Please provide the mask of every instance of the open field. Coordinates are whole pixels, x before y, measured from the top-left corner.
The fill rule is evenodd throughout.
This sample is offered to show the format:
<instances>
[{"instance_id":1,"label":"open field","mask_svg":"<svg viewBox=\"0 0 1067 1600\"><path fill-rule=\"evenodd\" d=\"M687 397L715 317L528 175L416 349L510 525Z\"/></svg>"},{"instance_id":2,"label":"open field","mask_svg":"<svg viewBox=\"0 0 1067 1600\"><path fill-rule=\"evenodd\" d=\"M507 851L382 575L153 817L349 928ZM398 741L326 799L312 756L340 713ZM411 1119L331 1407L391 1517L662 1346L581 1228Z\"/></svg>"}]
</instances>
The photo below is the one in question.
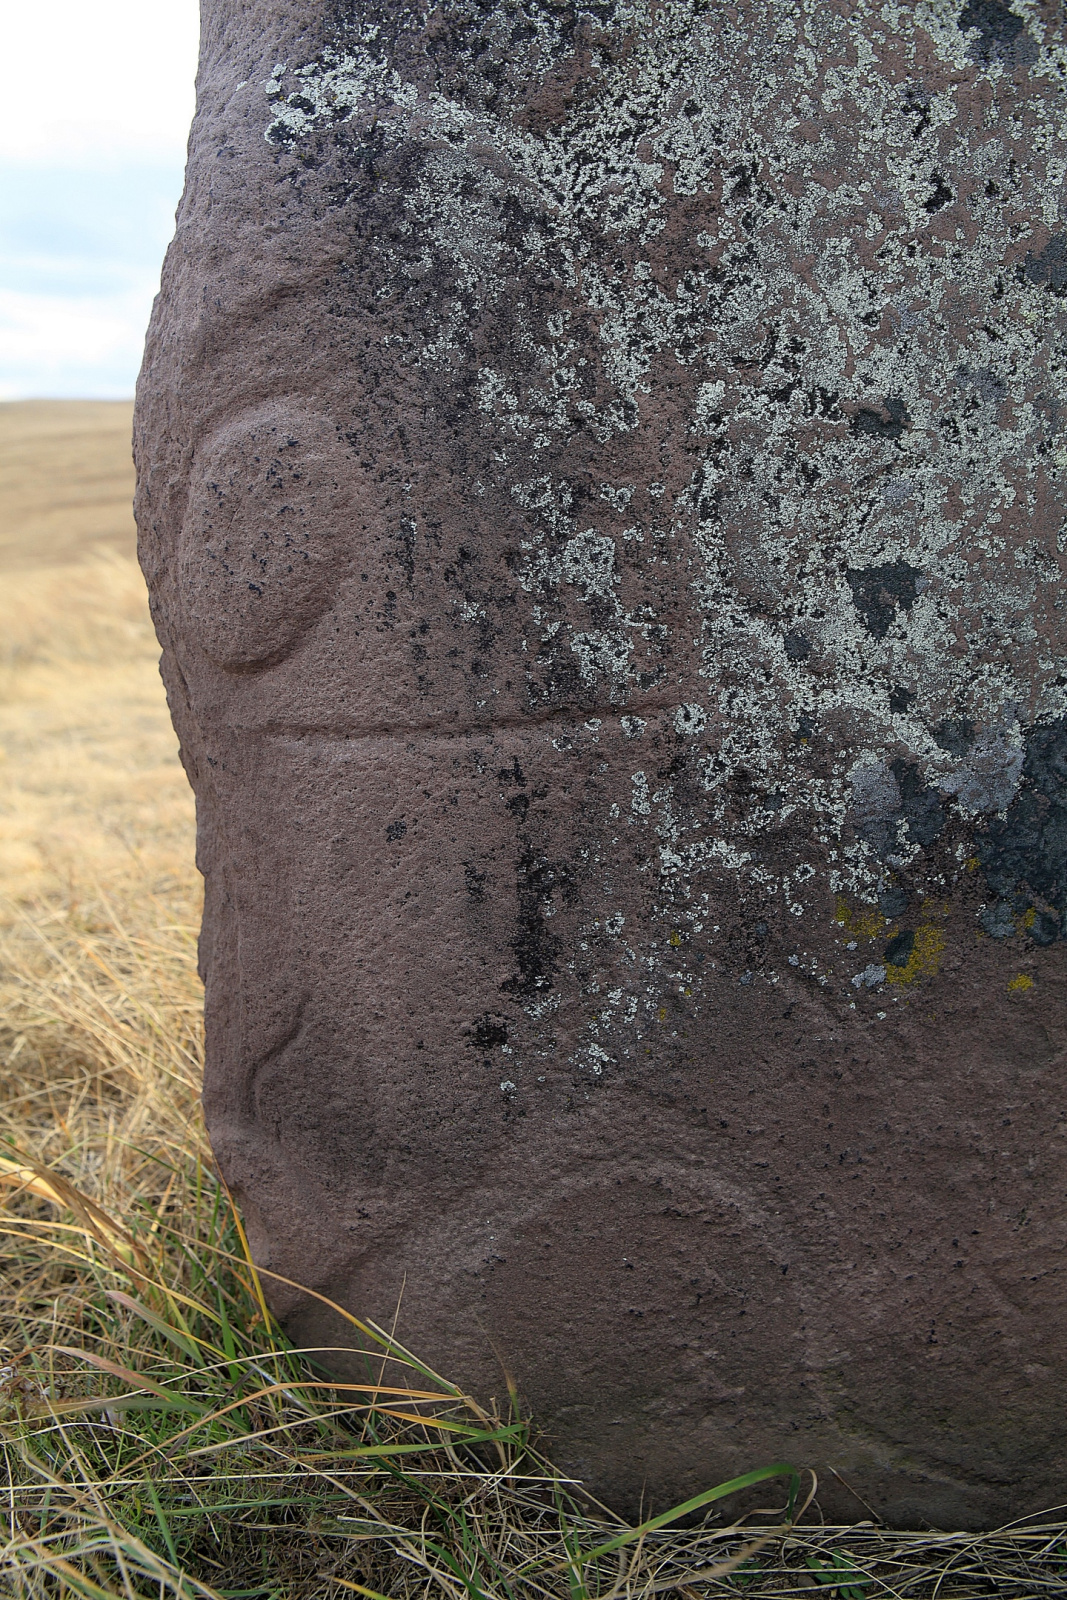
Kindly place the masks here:
<instances>
[{"instance_id":1,"label":"open field","mask_svg":"<svg viewBox=\"0 0 1067 1600\"><path fill-rule=\"evenodd\" d=\"M230 1597L245 1600L334 1600L351 1593L401 1600L618 1600L650 1596L836 1596L846 1600L1067 1595L1067 1525L1050 1517L992 1535L821 1526L810 1474L759 1470L768 1510L731 1525L725 1489L708 1489L679 1529L670 1516L633 1530L554 1475L517 1409L490 1415L378 1330L350 1320L353 1345L367 1352L365 1385L334 1386L289 1347L270 1317L233 1206L213 1169L199 1118L200 993L193 960L200 888L193 866L193 811L156 671L157 650L133 553L128 405L42 404L0 406L0 1200L0 1596L28 1600Z\"/></svg>"},{"instance_id":2,"label":"open field","mask_svg":"<svg viewBox=\"0 0 1067 1600\"><path fill-rule=\"evenodd\" d=\"M1 918L9 923L15 904L47 901L70 908L99 892L128 901L149 893L166 896L187 919L195 915L197 891L191 859L193 808L166 711L156 665L158 654L135 556L131 507L130 404L35 402L0 405L0 880Z\"/></svg>"}]
</instances>

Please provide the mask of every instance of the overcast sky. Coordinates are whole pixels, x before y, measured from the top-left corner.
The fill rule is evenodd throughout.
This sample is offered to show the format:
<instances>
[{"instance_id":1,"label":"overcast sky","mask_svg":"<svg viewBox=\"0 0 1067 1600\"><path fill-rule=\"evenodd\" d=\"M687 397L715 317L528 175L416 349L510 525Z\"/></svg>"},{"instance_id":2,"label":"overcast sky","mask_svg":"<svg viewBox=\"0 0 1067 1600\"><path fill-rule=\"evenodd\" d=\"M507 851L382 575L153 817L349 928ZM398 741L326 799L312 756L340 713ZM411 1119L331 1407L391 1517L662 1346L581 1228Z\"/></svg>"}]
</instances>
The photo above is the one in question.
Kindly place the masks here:
<instances>
[{"instance_id":1,"label":"overcast sky","mask_svg":"<svg viewBox=\"0 0 1067 1600\"><path fill-rule=\"evenodd\" d=\"M54 0L9 8L5 20L5 107L0 123L0 400L33 397L132 397L146 324L181 187L186 141L192 113L198 25L198 0Z\"/></svg>"}]
</instances>

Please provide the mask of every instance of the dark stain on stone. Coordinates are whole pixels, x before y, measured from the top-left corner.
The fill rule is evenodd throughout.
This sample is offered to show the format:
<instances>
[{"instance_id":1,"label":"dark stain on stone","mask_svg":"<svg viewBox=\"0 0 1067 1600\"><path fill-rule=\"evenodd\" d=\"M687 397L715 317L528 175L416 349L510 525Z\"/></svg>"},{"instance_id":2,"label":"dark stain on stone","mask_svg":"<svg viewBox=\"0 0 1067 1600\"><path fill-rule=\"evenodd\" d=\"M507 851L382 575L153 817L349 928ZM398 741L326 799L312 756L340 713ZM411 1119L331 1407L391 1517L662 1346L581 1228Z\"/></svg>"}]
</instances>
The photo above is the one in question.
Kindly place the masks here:
<instances>
[{"instance_id":1,"label":"dark stain on stone","mask_svg":"<svg viewBox=\"0 0 1067 1600\"><path fill-rule=\"evenodd\" d=\"M916 124L913 130L912 137L917 140L931 124L930 105L930 99L913 85L909 85L905 90L904 99L904 112L916 117Z\"/></svg>"},{"instance_id":2,"label":"dark stain on stone","mask_svg":"<svg viewBox=\"0 0 1067 1600\"><path fill-rule=\"evenodd\" d=\"M521 787L526 787L526 778L516 755L510 767L501 768L498 773L498 780L503 784L509 784Z\"/></svg>"},{"instance_id":3,"label":"dark stain on stone","mask_svg":"<svg viewBox=\"0 0 1067 1600\"><path fill-rule=\"evenodd\" d=\"M1037 943L1050 943L1063 935L1064 921L1067 916L1067 718L1034 730L1028 739L1020 789L1004 817L992 820L977 846L977 853L987 884L1003 901L1010 899L1036 908L1027 930Z\"/></svg>"},{"instance_id":4,"label":"dark stain on stone","mask_svg":"<svg viewBox=\"0 0 1067 1600\"><path fill-rule=\"evenodd\" d=\"M975 28L979 35L972 48L972 59L987 66L997 61L1008 66L1027 63L1035 59L1037 54L1036 45L1030 36L1024 32L1025 26L1023 19L1013 12L1005 0L968 0L961 10L958 20L958 27L963 33Z\"/></svg>"},{"instance_id":5,"label":"dark stain on stone","mask_svg":"<svg viewBox=\"0 0 1067 1600\"><path fill-rule=\"evenodd\" d=\"M901 796L901 811L911 842L925 849L936 840L945 826L945 812L936 795L923 781L917 765L898 759L891 763L891 770L897 781Z\"/></svg>"},{"instance_id":6,"label":"dark stain on stone","mask_svg":"<svg viewBox=\"0 0 1067 1600\"><path fill-rule=\"evenodd\" d=\"M415 524L409 520L405 520L396 534L397 557L404 573L409 588L414 582L416 557L417 531Z\"/></svg>"},{"instance_id":7,"label":"dark stain on stone","mask_svg":"<svg viewBox=\"0 0 1067 1600\"><path fill-rule=\"evenodd\" d=\"M477 1019L470 1031L470 1043L481 1050L486 1050L507 1044L509 1035L507 1021L502 1015L487 1012Z\"/></svg>"},{"instance_id":8,"label":"dark stain on stone","mask_svg":"<svg viewBox=\"0 0 1067 1600\"><path fill-rule=\"evenodd\" d=\"M551 989L557 968L561 940L548 928L545 910L555 888L561 885L565 888L570 876L566 870L556 868L539 852L528 846L520 860L517 887L518 906L516 935L512 943L518 971L500 987L506 992L526 997Z\"/></svg>"},{"instance_id":9,"label":"dark stain on stone","mask_svg":"<svg viewBox=\"0 0 1067 1600\"><path fill-rule=\"evenodd\" d=\"M892 884L883 888L878 895L878 904L881 914L888 920L892 921L902 916L906 910L909 902L909 895L907 889L901 885Z\"/></svg>"},{"instance_id":10,"label":"dark stain on stone","mask_svg":"<svg viewBox=\"0 0 1067 1600\"><path fill-rule=\"evenodd\" d=\"M1014 933L1015 929L1014 915L1010 904L1007 900L999 900L983 908L978 921L989 936L996 939L1003 939Z\"/></svg>"},{"instance_id":11,"label":"dark stain on stone","mask_svg":"<svg viewBox=\"0 0 1067 1600\"><path fill-rule=\"evenodd\" d=\"M784 646L786 655L788 659L795 662L805 660L811 653L811 643L804 634L793 629L785 635Z\"/></svg>"},{"instance_id":12,"label":"dark stain on stone","mask_svg":"<svg viewBox=\"0 0 1067 1600\"><path fill-rule=\"evenodd\" d=\"M484 901L485 896L486 874L482 872L478 872L471 863L464 863L464 881L467 894L476 902Z\"/></svg>"},{"instance_id":13,"label":"dark stain on stone","mask_svg":"<svg viewBox=\"0 0 1067 1600\"><path fill-rule=\"evenodd\" d=\"M1028 250L1022 270L1024 278L1032 284L1043 285L1060 297L1067 292L1067 234L1058 234L1050 237L1043 251L1037 255Z\"/></svg>"},{"instance_id":14,"label":"dark stain on stone","mask_svg":"<svg viewBox=\"0 0 1067 1600\"><path fill-rule=\"evenodd\" d=\"M954 194L942 175L935 170L929 175L933 191L925 203L925 210L931 214L935 213L951 202L954 198Z\"/></svg>"},{"instance_id":15,"label":"dark stain on stone","mask_svg":"<svg viewBox=\"0 0 1067 1600\"><path fill-rule=\"evenodd\" d=\"M974 724L969 718L946 718L933 730L933 735L939 747L955 757L964 757L973 745L975 731Z\"/></svg>"},{"instance_id":16,"label":"dark stain on stone","mask_svg":"<svg viewBox=\"0 0 1067 1600\"><path fill-rule=\"evenodd\" d=\"M870 633L876 638L883 638L888 632L898 608L909 611L917 596L921 571L903 560L862 569L848 569L846 575L856 607Z\"/></svg>"},{"instance_id":17,"label":"dark stain on stone","mask_svg":"<svg viewBox=\"0 0 1067 1600\"><path fill-rule=\"evenodd\" d=\"M1042 911L1035 913L1032 920L1026 930L1035 943L1042 946L1052 945L1060 937L1061 927L1059 917L1052 913Z\"/></svg>"},{"instance_id":18,"label":"dark stain on stone","mask_svg":"<svg viewBox=\"0 0 1067 1600\"><path fill-rule=\"evenodd\" d=\"M886 965L901 968L906 967L915 946L916 936L914 930L903 930L890 940L886 947L884 958Z\"/></svg>"},{"instance_id":19,"label":"dark stain on stone","mask_svg":"<svg viewBox=\"0 0 1067 1600\"><path fill-rule=\"evenodd\" d=\"M961 384L966 384L975 390L982 402L996 406L1006 397L1007 385L990 368L970 370L964 363L957 370L956 377Z\"/></svg>"},{"instance_id":20,"label":"dark stain on stone","mask_svg":"<svg viewBox=\"0 0 1067 1600\"><path fill-rule=\"evenodd\" d=\"M850 429L854 435L867 435L898 442L911 422L903 398L888 398L884 400L882 413L866 406L861 408L850 417Z\"/></svg>"}]
</instances>

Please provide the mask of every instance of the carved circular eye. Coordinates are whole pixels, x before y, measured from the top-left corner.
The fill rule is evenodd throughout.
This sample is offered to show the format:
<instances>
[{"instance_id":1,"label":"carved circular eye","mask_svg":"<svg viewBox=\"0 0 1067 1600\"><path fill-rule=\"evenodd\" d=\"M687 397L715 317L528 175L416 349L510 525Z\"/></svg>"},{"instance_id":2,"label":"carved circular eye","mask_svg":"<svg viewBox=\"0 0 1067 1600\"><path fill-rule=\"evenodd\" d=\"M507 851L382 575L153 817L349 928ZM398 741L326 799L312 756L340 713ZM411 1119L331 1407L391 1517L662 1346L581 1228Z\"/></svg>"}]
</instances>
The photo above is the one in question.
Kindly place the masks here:
<instances>
[{"instance_id":1,"label":"carved circular eye","mask_svg":"<svg viewBox=\"0 0 1067 1600\"><path fill-rule=\"evenodd\" d=\"M327 417L293 404L271 404L230 422L210 438L198 455L180 541L179 578L184 613L200 646L215 663L232 671L266 666L287 656L325 610L350 556L344 535L344 517L354 468L336 427Z\"/></svg>"}]
</instances>

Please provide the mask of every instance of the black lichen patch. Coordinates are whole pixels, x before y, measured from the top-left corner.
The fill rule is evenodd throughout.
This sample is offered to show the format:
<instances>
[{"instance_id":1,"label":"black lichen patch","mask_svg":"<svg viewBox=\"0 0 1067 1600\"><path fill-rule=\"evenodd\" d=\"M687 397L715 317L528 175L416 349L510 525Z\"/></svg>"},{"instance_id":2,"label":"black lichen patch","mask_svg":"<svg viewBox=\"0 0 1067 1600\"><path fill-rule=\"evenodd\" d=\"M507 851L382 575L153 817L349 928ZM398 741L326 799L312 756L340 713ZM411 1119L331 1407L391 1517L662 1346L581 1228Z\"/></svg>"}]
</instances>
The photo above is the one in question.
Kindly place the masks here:
<instances>
[{"instance_id":1,"label":"black lichen patch","mask_svg":"<svg viewBox=\"0 0 1067 1600\"><path fill-rule=\"evenodd\" d=\"M882 413L867 407L857 410L850 419L850 429L854 435L868 435L897 442L911 423L903 398L887 398L884 402Z\"/></svg>"},{"instance_id":2,"label":"black lichen patch","mask_svg":"<svg viewBox=\"0 0 1067 1600\"><path fill-rule=\"evenodd\" d=\"M937 728L933 729L933 735L940 748L958 758L965 756L973 744L975 732L974 724L969 718L949 718L942 721Z\"/></svg>"},{"instance_id":3,"label":"black lichen patch","mask_svg":"<svg viewBox=\"0 0 1067 1600\"><path fill-rule=\"evenodd\" d=\"M1067 718L1053 724L1035 729L1028 739L1020 790L1003 818L993 819L977 846L977 855L987 883L1000 900L1033 907L1033 915L1021 921L1038 944L1047 944L1063 936L1067 913Z\"/></svg>"},{"instance_id":4,"label":"black lichen patch","mask_svg":"<svg viewBox=\"0 0 1067 1600\"><path fill-rule=\"evenodd\" d=\"M469 1031L471 1044L481 1050L487 1050L507 1044L509 1035L507 1020L500 1014L487 1012L478 1018Z\"/></svg>"},{"instance_id":5,"label":"black lichen patch","mask_svg":"<svg viewBox=\"0 0 1067 1600\"><path fill-rule=\"evenodd\" d=\"M870 633L877 638L886 637L898 608L908 612L917 597L921 571L903 560L862 569L848 569L846 575L856 607Z\"/></svg>"},{"instance_id":6,"label":"black lichen patch","mask_svg":"<svg viewBox=\"0 0 1067 1600\"><path fill-rule=\"evenodd\" d=\"M464 866L464 884L467 894L474 902L479 903L485 899L486 883L487 874L476 870L472 863L466 862Z\"/></svg>"},{"instance_id":7,"label":"black lichen patch","mask_svg":"<svg viewBox=\"0 0 1067 1600\"><path fill-rule=\"evenodd\" d=\"M732 966L742 968L738 981L746 986L753 981L754 970L763 966L767 959L766 941L770 930L767 922L761 920L752 925L734 924L727 936L727 946Z\"/></svg>"},{"instance_id":8,"label":"black lichen patch","mask_svg":"<svg viewBox=\"0 0 1067 1600\"><path fill-rule=\"evenodd\" d=\"M407 831L407 825L405 820L401 818L388 825L386 829L386 837L388 841L395 842L404 837Z\"/></svg>"},{"instance_id":9,"label":"black lichen patch","mask_svg":"<svg viewBox=\"0 0 1067 1600\"><path fill-rule=\"evenodd\" d=\"M945 825L945 812L934 791L925 785L916 764L898 759L891 764L891 770L897 782L901 796L901 811L911 842L925 849L938 838Z\"/></svg>"},{"instance_id":10,"label":"black lichen patch","mask_svg":"<svg viewBox=\"0 0 1067 1600\"><path fill-rule=\"evenodd\" d=\"M961 10L958 20L959 31L977 30L979 35L972 48L973 59L985 65L1000 62L1008 66L1026 63L1036 58L1036 47L1031 37L1025 33L1025 22L1002 0L968 0Z\"/></svg>"},{"instance_id":11,"label":"black lichen patch","mask_svg":"<svg viewBox=\"0 0 1067 1600\"><path fill-rule=\"evenodd\" d=\"M785 652L788 660L796 662L804 660L811 654L811 643L804 634L793 629L785 635L784 644Z\"/></svg>"},{"instance_id":12,"label":"black lichen patch","mask_svg":"<svg viewBox=\"0 0 1067 1600\"><path fill-rule=\"evenodd\" d=\"M1053 944L1061 936L1061 926L1059 917L1054 914L1046 912L1036 912L1028 922L1023 922L1027 932L1037 945L1045 946Z\"/></svg>"},{"instance_id":13,"label":"black lichen patch","mask_svg":"<svg viewBox=\"0 0 1067 1600\"><path fill-rule=\"evenodd\" d=\"M914 692L900 685L892 687L889 693L889 710L896 714L906 714L915 698Z\"/></svg>"},{"instance_id":14,"label":"black lichen patch","mask_svg":"<svg viewBox=\"0 0 1067 1600\"><path fill-rule=\"evenodd\" d=\"M526 787L526 778L516 755L511 766L500 769L498 773L498 778L501 783L513 786Z\"/></svg>"},{"instance_id":15,"label":"black lichen patch","mask_svg":"<svg viewBox=\"0 0 1067 1600\"><path fill-rule=\"evenodd\" d=\"M549 928L546 915L554 890L561 887L565 892L571 885L572 875L567 868L556 867L543 855L531 847L526 849L520 861L517 888L518 908L516 934L512 943L518 972L501 986L504 992L528 996L551 989L558 966L560 940Z\"/></svg>"},{"instance_id":16,"label":"black lichen patch","mask_svg":"<svg viewBox=\"0 0 1067 1600\"><path fill-rule=\"evenodd\" d=\"M903 915L907 908L909 901L909 895L907 889L901 885L891 884L884 887L878 894L878 906L881 913L886 919L892 921Z\"/></svg>"},{"instance_id":17,"label":"black lichen patch","mask_svg":"<svg viewBox=\"0 0 1067 1600\"><path fill-rule=\"evenodd\" d=\"M916 941L916 935L914 930L902 930L889 941L886 947L884 955L885 965L900 968L906 967L914 949Z\"/></svg>"},{"instance_id":18,"label":"black lichen patch","mask_svg":"<svg viewBox=\"0 0 1067 1600\"><path fill-rule=\"evenodd\" d=\"M1022 270L1024 278L1031 283L1049 288L1054 294L1061 296L1067 293L1067 235L1059 234L1050 237L1043 251L1037 255L1028 250Z\"/></svg>"},{"instance_id":19,"label":"black lichen patch","mask_svg":"<svg viewBox=\"0 0 1067 1600\"><path fill-rule=\"evenodd\" d=\"M979 918L982 927L989 936L996 939L1001 939L1011 936L1015 931L1015 921L1011 906L1006 900L999 900L983 909Z\"/></svg>"},{"instance_id":20,"label":"black lichen patch","mask_svg":"<svg viewBox=\"0 0 1067 1600\"><path fill-rule=\"evenodd\" d=\"M945 180L942 174L934 170L930 175L930 182L933 190L925 203L925 209L929 214L934 214L948 204L955 198L954 193Z\"/></svg>"}]
</instances>

